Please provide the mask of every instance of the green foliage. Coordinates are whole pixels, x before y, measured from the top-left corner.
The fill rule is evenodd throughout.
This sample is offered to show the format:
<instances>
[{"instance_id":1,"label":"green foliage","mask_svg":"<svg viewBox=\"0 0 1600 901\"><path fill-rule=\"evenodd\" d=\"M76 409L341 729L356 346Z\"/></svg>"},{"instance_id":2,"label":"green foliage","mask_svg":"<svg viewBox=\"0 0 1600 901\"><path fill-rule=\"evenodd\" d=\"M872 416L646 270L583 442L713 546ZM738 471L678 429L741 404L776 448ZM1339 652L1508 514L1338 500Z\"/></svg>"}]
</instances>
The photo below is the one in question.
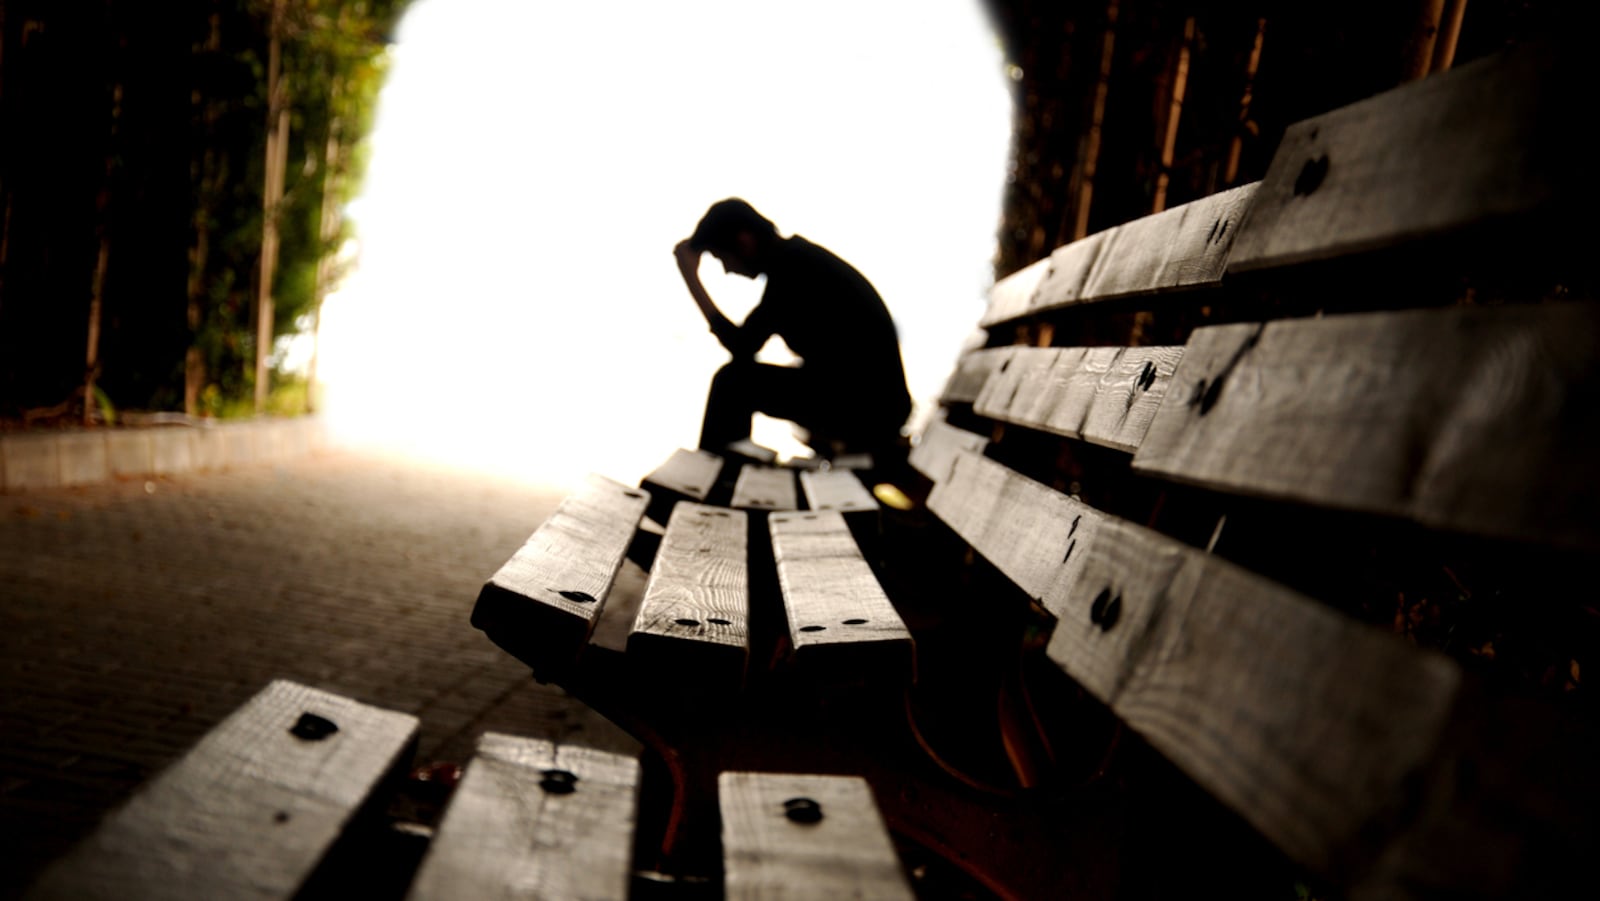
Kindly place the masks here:
<instances>
[{"instance_id":1,"label":"green foliage","mask_svg":"<svg viewBox=\"0 0 1600 901\"><path fill-rule=\"evenodd\" d=\"M360 191L379 91L389 70L387 40L411 0L285 0L280 28L281 64L290 116L290 133L283 199L276 213L280 244L273 286L275 336L294 334L308 322L329 285L319 285L319 260L334 255L351 232L341 215L324 230L324 197L331 192L337 212ZM268 135L268 50L273 18L273 0L212 0L220 26L197 30L196 55L207 60L196 70L226 75L198 81L193 130L199 138L192 162L198 221L208 232L209 251L202 262L200 323L191 336L204 361L207 386L201 397L204 412L226 416L253 397L254 310L264 218L265 149Z\"/></svg>"},{"instance_id":2,"label":"green foliage","mask_svg":"<svg viewBox=\"0 0 1600 901\"><path fill-rule=\"evenodd\" d=\"M115 408L109 397L99 385L93 387L94 400L100 410L102 420L108 426L115 425L116 419Z\"/></svg>"}]
</instances>

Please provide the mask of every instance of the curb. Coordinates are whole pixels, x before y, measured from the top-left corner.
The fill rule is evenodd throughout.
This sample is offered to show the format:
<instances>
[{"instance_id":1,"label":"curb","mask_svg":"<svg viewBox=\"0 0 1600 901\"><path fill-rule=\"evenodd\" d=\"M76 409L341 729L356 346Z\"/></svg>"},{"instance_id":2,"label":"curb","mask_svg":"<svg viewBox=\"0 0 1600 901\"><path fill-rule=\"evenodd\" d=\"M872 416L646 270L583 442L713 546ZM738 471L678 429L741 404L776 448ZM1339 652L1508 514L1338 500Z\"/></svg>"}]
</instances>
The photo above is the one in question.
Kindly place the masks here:
<instances>
[{"instance_id":1,"label":"curb","mask_svg":"<svg viewBox=\"0 0 1600 901\"><path fill-rule=\"evenodd\" d=\"M93 484L113 480L217 471L235 466L291 459L328 447L327 427L318 416L286 419L264 419L213 424L53 432L0 434L0 493L14 493L28 490Z\"/></svg>"}]
</instances>

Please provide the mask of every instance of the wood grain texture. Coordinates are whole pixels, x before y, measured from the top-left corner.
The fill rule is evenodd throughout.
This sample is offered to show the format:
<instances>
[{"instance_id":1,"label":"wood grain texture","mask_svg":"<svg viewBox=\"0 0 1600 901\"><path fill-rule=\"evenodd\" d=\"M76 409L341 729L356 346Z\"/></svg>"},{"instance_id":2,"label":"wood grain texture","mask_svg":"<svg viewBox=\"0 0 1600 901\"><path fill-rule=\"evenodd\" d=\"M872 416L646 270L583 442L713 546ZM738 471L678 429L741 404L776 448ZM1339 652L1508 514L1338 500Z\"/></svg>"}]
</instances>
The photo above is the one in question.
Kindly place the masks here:
<instances>
[{"instance_id":1,"label":"wood grain texture","mask_svg":"<svg viewBox=\"0 0 1600 901\"><path fill-rule=\"evenodd\" d=\"M1600 479L1594 465L1600 448L1600 306L1587 302L1508 307L1476 307L1343 316L1197 329L1169 392L1133 462L1134 470L1223 490L1399 516L1451 530L1574 546L1600 547Z\"/></svg>"},{"instance_id":2,"label":"wood grain texture","mask_svg":"<svg viewBox=\"0 0 1600 901\"><path fill-rule=\"evenodd\" d=\"M846 469L830 469L799 472L799 479L808 509L820 511L835 510L846 513L872 512L879 508L874 497L853 471Z\"/></svg>"},{"instance_id":3,"label":"wood grain texture","mask_svg":"<svg viewBox=\"0 0 1600 901\"><path fill-rule=\"evenodd\" d=\"M957 455L962 451L971 451L980 455L989 442L986 437L949 425L941 412L928 422L917 439L908 456L909 463L932 482L946 477Z\"/></svg>"},{"instance_id":4,"label":"wood grain texture","mask_svg":"<svg viewBox=\"0 0 1600 901\"><path fill-rule=\"evenodd\" d=\"M687 666L700 664L720 675L742 676L748 653L749 584L747 555L748 518L745 512L685 502L673 509L627 644L629 655L666 656Z\"/></svg>"},{"instance_id":5,"label":"wood grain texture","mask_svg":"<svg viewBox=\"0 0 1600 901\"><path fill-rule=\"evenodd\" d=\"M914 677L914 648L911 635L866 562L842 514L837 512L774 514L769 520L774 558L788 622L793 664L802 672L827 680L907 683Z\"/></svg>"},{"instance_id":6,"label":"wood grain texture","mask_svg":"<svg viewBox=\"0 0 1600 901\"><path fill-rule=\"evenodd\" d=\"M962 356L957 362L941 393L940 399L943 404L971 403L978 397L991 373L1005 357L1007 350L1002 348L972 351Z\"/></svg>"},{"instance_id":7,"label":"wood grain texture","mask_svg":"<svg viewBox=\"0 0 1600 901\"><path fill-rule=\"evenodd\" d=\"M1083 303L1188 288L1212 287L1220 283L1242 219L1253 201L1259 183L1249 183L1107 229L1056 249L1050 257L1047 272L1025 304L1015 305L1016 293L1007 293L1007 305L992 303L982 322L991 327L1014 318Z\"/></svg>"},{"instance_id":8,"label":"wood grain texture","mask_svg":"<svg viewBox=\"0 0 1600 901\"><path fill-rule=\"evenodd\" d=\"M965 539L1059 618L1048 648L1048 656L1206 789L1234 809L1291 856L1321 873L1342 875L1375 857L1406 824L1406 804L1418 771L1433 760L1460 686L1460 673L1448 658L1416 649L1227 562L1089 508L983 458L963 456L953 478L937 486L929 505Z\"/></svg>"},{"instance_id":9,"label":"wood grain texture","mask_svg":"<svg viewBox=\"0 0 1600 901\"><path fill-rule=\"evenodd\" d=\"M1595 79L1591 69L1548 46L1529 44L1415 82L1290 126L1278 146L1230 259L1229 272L1241 272L1343 255L1452 231L1502 217L1575 202L1577 195L1594 198L1587 157L1570 137L1571 110L1591 105ZM1562 217L1546 219L1552 227L1565 228Z\"/></svg>"},{"instance_id":10,"label":"wood grain texture","mask_svg":"<svg viewBox=\"0 0 1600 901\"><path fill-rule=\"evenodd\" d=\"M516 655L565 660L575 655L589 639L650 497L647 493L592 474L578 490L564 500L556 511L482 588L472 615L473 624ZM539 669L538 659L527 662Z\"/></svg>"},{"instance_id":11,"label":"wood grain texture","mask_svg":"<svg viewBox=\"0 0 1600 901\"><path fill-rule=\"evenodd\" d=\"M867 782L859 777L740 772L724 772L718 778L724 852L725 896L730 901L753 899L909 899L914 898ZM797 821L789 816L785 804L798 800L811 801L822 816L813 822Z\"/></svg>"},{"instance_id":12,"label":"wood grain texture","mask_svg":"<svg viewBox=\"0 0 1600 901\"><path fill-rule=\"evenodd\" d=\"M1031 597L1045 604L1062 590L1059 586L1081 569L1084 546L1098 528L1103 515L1079 501L1017 475L1005 467L971 451L955 454L950 469L937 483L927 499L927 508L965 539Z\"/></svg>"},{"instance_id":13,"label":"wood grain texture","mask_svg":"<svg viewBox=\"0 0 1600 901\"><path fill-rule=\"evenodd\" d=\"M546 898L627 899L632 875L633 833L641 771L636 757L490 732L482 736L449 805L407 897L412 901L473 898L488 901ZM576 777L567 793L560 790L566 779L562 772Z\"/></svg>"},{"instance_id":14,"label":"wood grain texture","mask_svg":"<svg viewBox=\"0 0 1600 901\"><path fill-rule=\"evenodd\" d=\"M1182 347L1014 348L990 378L973 407L981 415L1130 452L1137 449L1165 395L1183 351Z\"/></svg>"},{"instance_id":15,"label":"wood grain texture","mask_svg":"<svg viewBox=\"0 0 1600 901\"><path fill-rule=\"evenodd\" d=\"M669 519L672 509L678 502L686 500L698 503L721 502L723 497L714 498L726 461L723 457L707 451L680 448L675 450L664 463L641 480L640 486L651 493L652 501L647 510L647 516L656 523L663 524Z\"/></svg>"},{"instance_id":16,"label":"wood grain texture","mask_svg":"<svg viewBox=\"0 0 1600 901\"><path fill-rule=\"evenodd\" d=\"M696 501L702 501L708 496L721 470L724 460L719 456L706 451L679 448L675 450L663 464L646 476L643 482L646 486L654 485L668 489Z\"/></svg>"},{"instance_id":17,"label":"wood grain texture","mask_svg":"<svg viewBox=\"0 0 1600 901\"><path fill-rule=\"evenodd\" d=\"M1050 269L1050 259L1046 257L1033 263L995 283L989 292L987 310L980 320L980 326L1007 321L1022 315L1031 307L1033 298Z\"/></svg>"},{"instance_id":18,"label":"wood grain texture","mask_svg":"<svg viewBox=\"0 0 1600 901\"><path fill-rule=\"evenodd\" d=\"M764 511L797 509L799 505L794 471L786 468L747 463L741 468L735 484L731 504L734 508Z\"/></svg>"},{"instance_id":19,"label":"wood grain texture","mask_svg":"<svg viewBox=\"0 0 1600 901\"><path fill-rule=\"evenodd\" d=\"M184 757L161 773L103 821L93 833L44 873L27 897L34 899L283 899L293 896L383 777L408 763L420 724L416 718L287 681L277 679L205 735ZM315 741L289 732L306 712L337 725L337 731Z\"/></svg>"}]
</instances>

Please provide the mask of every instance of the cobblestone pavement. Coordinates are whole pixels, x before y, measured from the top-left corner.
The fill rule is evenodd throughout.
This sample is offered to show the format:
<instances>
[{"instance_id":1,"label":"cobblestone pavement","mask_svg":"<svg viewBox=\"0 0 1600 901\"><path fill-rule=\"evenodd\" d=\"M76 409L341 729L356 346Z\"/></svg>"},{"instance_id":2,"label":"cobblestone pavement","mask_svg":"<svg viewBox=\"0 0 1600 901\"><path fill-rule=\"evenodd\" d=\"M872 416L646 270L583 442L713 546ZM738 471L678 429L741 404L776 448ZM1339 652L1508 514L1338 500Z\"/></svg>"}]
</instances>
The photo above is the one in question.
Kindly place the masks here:
<instances>
[{"instance_id":1,"label":"cobblestone pavement","mask_svg":"<svg viewBox=\"0 0 1600 901\"><path fill-rule=\"evenodd\" d=\"M227 472L0 496L0 896L16 896L40 866L67 847L140 784L273 678L291 679L418 716L423 720L417 762L466 762L478 735L487 729L541 735L589 715L554 688L537 685L525 668L471 627L467 619L481 584L555 508L561 492L341 452Z\"/></svg>"}]
</instances>

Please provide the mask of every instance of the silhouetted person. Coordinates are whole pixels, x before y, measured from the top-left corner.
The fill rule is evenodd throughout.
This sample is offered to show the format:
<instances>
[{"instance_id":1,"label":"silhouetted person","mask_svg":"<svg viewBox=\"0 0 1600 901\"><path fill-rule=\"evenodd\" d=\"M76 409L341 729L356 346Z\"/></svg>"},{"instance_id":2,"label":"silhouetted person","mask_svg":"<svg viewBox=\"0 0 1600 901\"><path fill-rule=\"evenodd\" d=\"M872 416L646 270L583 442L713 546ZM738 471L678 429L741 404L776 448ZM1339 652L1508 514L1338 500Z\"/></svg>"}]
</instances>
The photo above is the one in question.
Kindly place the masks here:
<instances>
[{"instance_id":1,"label":"silhouetted person","mask_svg":"<svg viewBox=\"0 0 1600 901\"><path fill-rule=\"evenodd\" d=\"M721 453L732 443L749 437L753 412L797 423L809 433L805 441L824 457L861 452L892 458L900 447L900 431L911 410L896 328L878 292L860 272L831 252L798 235L782 238L773 224L743 200L734 197L711 205L691 235L676 246L675 253L684 281L715 336L734 358L712 378L699 441L700 448ZM698 278L698 265L705 251L718 259L727 272L753 278L765 274L767 281L760 302L738 326L717 309ZM755 363L755 355L774 333L803 361L797 367Z\"/></svg>"}]
</instances>

